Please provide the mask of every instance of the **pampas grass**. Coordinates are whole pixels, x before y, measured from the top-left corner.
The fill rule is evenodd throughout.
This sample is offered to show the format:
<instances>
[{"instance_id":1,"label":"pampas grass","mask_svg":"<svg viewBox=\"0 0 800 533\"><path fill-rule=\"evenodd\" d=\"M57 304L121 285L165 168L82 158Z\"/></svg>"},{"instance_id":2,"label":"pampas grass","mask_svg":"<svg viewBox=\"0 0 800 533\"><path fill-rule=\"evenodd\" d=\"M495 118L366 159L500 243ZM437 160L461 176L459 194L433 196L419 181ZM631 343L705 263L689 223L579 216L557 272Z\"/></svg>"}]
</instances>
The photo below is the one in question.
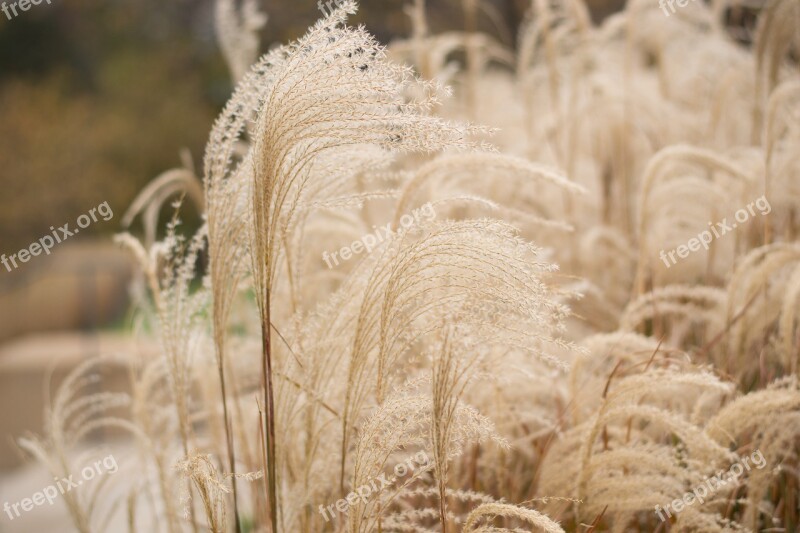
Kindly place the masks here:
<instances>
[{"instance_id":1,"label":"pampas grass","mask_svg":"<svg viewBox=\"0 0 800 533\"><path fill-rule=\"evenodd\" d=\"M267 20L254 1L217 0L218 40L237 86L210 134L200 173L186 157L182 168L162 174L136 199L124 222L143 216L144 239L125 232L116 238L138 263L149 296L137 300L137 334L159 337L160 353L117 356L130 371L129 392L87 391L89 372L105 360L83 364L61 383L49 407L44 434L19 443L58 477L70 474L97 428L121 427L137 446L127 459L142 473L135 482L121 482L130 530L299 533L563 531L795 531L800 525L798 506L800 263L798 236L798 11L795 0L771 0L761 9L754 43L736 44L723 18L736 2L693 3L666 18L653 2L634 2L596 26L582 0L532 1L515 48L492 6L471 0L460 3L466 27L432 34L423 0L408 2L411 36L384 48L366 30L346 24L357 5L347 0L312 26L304 36L259 58L259 30ZM772 210L667 271L657 256L765 193ZM653 513L754 450L762 451L767 465L662 521ZM94 494L64 496L75 528L83 533L106 531ZM185 235L177 211L158 240L160 207L174 197L188 197L204 216L198 232ZM423 452L429 462L400 477L395 470ZM402 223L424 207L436 215Z\"/></svg>"}]
</instances>

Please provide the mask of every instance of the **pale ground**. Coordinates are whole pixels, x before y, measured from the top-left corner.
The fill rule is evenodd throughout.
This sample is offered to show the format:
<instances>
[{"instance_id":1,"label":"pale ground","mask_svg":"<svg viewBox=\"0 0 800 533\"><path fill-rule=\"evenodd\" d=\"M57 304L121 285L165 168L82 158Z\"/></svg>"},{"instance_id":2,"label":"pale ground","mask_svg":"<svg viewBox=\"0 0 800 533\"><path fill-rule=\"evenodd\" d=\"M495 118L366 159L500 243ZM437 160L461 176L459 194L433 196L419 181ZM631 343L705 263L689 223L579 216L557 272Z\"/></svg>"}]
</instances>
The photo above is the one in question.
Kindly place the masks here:
<instances>
[{"instance_id":1,"label":"pale ground","mask_svg":"<svg viewBox=\"0 0 800 533\"><path fill-rule=\"evenodd\" d=\"M26 513L20 507L20 516L16 517L12 509L13 521L4 510L0 516L0 533L72 533L76 531L71 520L62 496L58 495L51 506L46 501L40 506L35 506ZM36 493L55 482L53 478L40 464L31 463L9 473L0 474L0 505L17 503L26 498L30 498ZM130 482L130 472L121 469L114 474L103 473L114 478L104 486L104 498L117 494L121 494L126 482ZM128 531L124 508L119 508L114 514L107 527L101 530L113 533ZM99 476L74 490L92 491L92 486L101 480ZM115 457L123 457L128 452L118 449L113 452Z\"/></svg>"},{"instance_id":2,"label":"pale ground","mask_svg":"<svg viewBox=\"0 0 800 533\"><path fill-rule=\"evenodd\" d=\"M155 354L157 349L152 343L133 342L121 335L112 333L88 334L66 332L29 336L0 346L0 533L65 533L75 531L62 496L58 494L52 506L46 502L24 513L20 507L21 516L10 519L3 507L6 502L13 504L33 495L54 483L53 478L42 465L29 461L21 465L19 455L12 443L13 439L32 431L40 434L43 423L45 375L53 370L53 382L57 384L67 371L91 356L129 353L133 350L140 354ZM125 469L125 458L130 457L131 450L117 444L109 444L119 469L115 474L103 473L112 478L103 487L103 496L107 501L144 476ZM122 389L128 380L124 369L110 365L103 370L103 382L113 389ZM97 523L94 530L114 533L128 531L125 507L121 505L106 528ZM85 482L77 491L90 491L102 478L98 475L95 479ZM148 502L138 501L137 508L143 514ZM84 464L84 459L76 459L75 464ZM144 527L141 531L156 531Z\"/></svg>"}]
</instances>

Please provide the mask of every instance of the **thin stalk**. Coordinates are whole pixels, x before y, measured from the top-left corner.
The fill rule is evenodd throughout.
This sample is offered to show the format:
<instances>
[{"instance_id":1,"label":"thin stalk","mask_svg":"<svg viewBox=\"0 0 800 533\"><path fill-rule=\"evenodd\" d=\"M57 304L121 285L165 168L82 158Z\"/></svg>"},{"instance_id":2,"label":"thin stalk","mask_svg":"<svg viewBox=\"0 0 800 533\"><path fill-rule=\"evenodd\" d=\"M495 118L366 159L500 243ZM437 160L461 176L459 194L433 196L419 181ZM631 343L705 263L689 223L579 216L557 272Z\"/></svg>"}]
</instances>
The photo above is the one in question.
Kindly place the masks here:
<instances>
[{"instance_id":1,"label":"thin stalk","mask_svg":"<svg viewBox=\"0 0 800 533\"><path fill-rule=\"evenodd\" d=\"M259 432L259 444L261 445L262 461L264 468L266 468L267 460L266 447L267 449L265 435L264 424L258 424ZM259 414L259 418L264 416L264 410L260 404L258 396L256 396L256 402ZM270 522L269 516L266 516L264 522ZM265 476L265 491L267 481ZM268 515L269 513L269 509L266 509ZM267 503L265 502L266 506L269 507Z\"/></svg>"},{"instance_id":2,"label":"thin stalk","mask_svg":"<svg viewBox=\"0 0 800 533\"><path fill-rule=\"evenodd\" d=\"M264 428L266 451L267 493L270 511L271 531L277 533L277 496L276 469L274 409L271 342L270 313L270 289L266 288L262 316L262 349L263 353L262 364L262 375L265 403L265 414Z\"/></svg>"},{"instance_id":3,"label":"thin stalk","mask_svg":"<svg viewBox=\"0 0 800 533\"><path fill-rule=\"evenodd\" d=\"M180 432L184 457L187 461L189 458L189 436L187 431L184 427L184 424L179 422ZM190 498L188 506L189 510L189 519L194 533L199 533L195 512L194 506ZM191 479L187 478L186 483L187 492L190 496L192 493L192 484ZM181 417L181 410L178 406L178 402L176 402L176 406L179 418Z\"/></svg>"},{"instance_id":4,"label":"thin stalk","mask_svg":"<svg viewBox=\"0 0 800 533\"><path fill-rule=\"evenodd\" d=\"M223 362L224 360L224 349L222 340L218 340L217 351L218 356L217 360L219 377L220 381L223 409L223 413L228 453L229 470L231 474L235 523L235 529L237 533L242 533L239 513L237 484L234 443L232 429L227 400L226 382Z\"/></svg>"},{"instance_id":5,"label":"thin stalk","mask_svg":"<svg viewBox=\"0 0 800 533\"><path fill-rule=\"evenodd\" d=\"M232 428L235 428L235 420L239 420L239 442L241 443L243 459L242 459L248 470L256 470L257 460L253 454L248 435L241 429L248 426L245 416L242 410L241 399L235 394L233 400L232 424ZM254 513L256 516L260 515L263 508L263 504L260 491L253 491L252 496ZM227 365L226 373L234 391L238 390L236 375L229 359L225 361ZM259 423L258 427L261 427Z\"/></svg>"},{"instance_id":6,"label":"thin stalk","mask_svg":"<svg viewBox=\"0 0 800 533\"><path fill-rule=\"evenodd\" d=\"M175 408L178 421L178 427L185 461L189 459L189 455L191 428L188 421L189 417L185 397L179 393L177 383L179 371L175 371L174 367L171 371L174 375L172 384ZM148 276L153 294L157 314L163 324L166 320L167 312L161 294L160 285L153 269L151 275ZM198 528L196 519L194 506L191 502L192 486L191 480L187 478L186 483L187 494L190 495L189 512L189 519L194 533L198 533ZM174 364L170 362L171 367Z\"/></svg>"}]
</instances>

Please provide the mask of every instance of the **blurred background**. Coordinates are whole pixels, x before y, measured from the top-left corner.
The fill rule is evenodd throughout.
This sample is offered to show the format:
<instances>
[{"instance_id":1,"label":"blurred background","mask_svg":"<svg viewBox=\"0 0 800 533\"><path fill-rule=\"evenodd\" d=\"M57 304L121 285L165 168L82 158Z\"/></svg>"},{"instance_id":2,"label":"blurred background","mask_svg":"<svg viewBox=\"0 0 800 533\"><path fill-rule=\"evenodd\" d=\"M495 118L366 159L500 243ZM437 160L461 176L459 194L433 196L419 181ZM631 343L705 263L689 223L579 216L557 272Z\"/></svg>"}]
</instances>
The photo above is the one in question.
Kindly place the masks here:
<instances>
[{"instance_id":1,"label":"blurred background","mask_svg":"<svg viewBox=\"0 0 800 533\"><path fill-rule=\"evenodd\" d=\"M22 464L11 438L42 427L46 384L90 356L125 349L130 319L129 287L134 274L131 260L111 242L111 236L121 230L121 218L135 197L158 173L181 165L183 151L199 170L207 133L234 87L214 37L213 0L55 0L34 5L10 19L0 14L0 254L13 255L67 222L74 229L76 218L106 201L114 215L108 222L100 219L47 254L35 257L11 271L0 267L0 473ZM270 17L262 32L262 49L300 37L321 15L316 0L263 1L262 8ZM364 23L383 43L411 32L402 0L363 0L353 23ZM481 28L511 46L530 0L493 0ZM428 0L430 31L463 28L460 0ZM598 20L619 7L622 0L597 0L592 3L593 17ZM186 225L197 225L197 214L189 213Z\"/></svg>"}]
</instances>

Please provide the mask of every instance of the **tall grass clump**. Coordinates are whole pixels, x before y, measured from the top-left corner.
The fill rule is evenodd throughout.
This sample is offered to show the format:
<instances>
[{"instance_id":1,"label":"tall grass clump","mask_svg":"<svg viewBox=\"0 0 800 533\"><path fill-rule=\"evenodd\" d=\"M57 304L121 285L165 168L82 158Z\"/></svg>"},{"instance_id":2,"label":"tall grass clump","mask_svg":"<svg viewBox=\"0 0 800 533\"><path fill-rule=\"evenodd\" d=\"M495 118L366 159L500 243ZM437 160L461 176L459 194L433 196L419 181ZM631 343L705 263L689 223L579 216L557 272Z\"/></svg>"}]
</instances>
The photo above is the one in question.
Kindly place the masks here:
<instances>
[{"instance_id":1,"label":"tall grass clump","mask_svg":"<svg viewBox=\"0 0 800 533\"><path fill-rule=\"evenodd\" d=\"M799 449L800 268L798 203L800 8L795 0L770 0L759 10L754 32L734 24L740 1L693 2L667 18L655 2L635 1L596 24L583 0L531 1L516 43L491 4L469 0L459 3L465 26L436 34L428 24L425 1L408 2L412 34L383 47L365 28L347 25L356 3L343 1L296 41L258 57L260 30L267 20L254 1L217 0L217 37L237 85L211 131L200 171L187 156L182 167L161 175L135 201L124 222L141 215L146 235L120 234L117 238L139 265L135 336L158 340L156 353L138 351L80 365L55 389L43 435L19 443L56 476L69 475L96 446L100 430L128 437L118 446L135 478L116 477L117 492L79 490L65 501L76 528L82 532L107 531L103 516L126 516L129 531L315 533L544 531L548 532L795 531L800 527ZM657 512L758 450L766 463L661 520ZM104 390L93 371L114 364L130 376L125 390ZM739 223L705 247L691 245L691 239L723 219ZM203 212L202 226L192 234L179 219L185 198ZM158 216L163 204L174 198L175 214L158 233ZM770 207L741 220L741 211L761 197ZM664 265L661 250L678 250L679 262Z\"/></svg>"}]
</instances>

